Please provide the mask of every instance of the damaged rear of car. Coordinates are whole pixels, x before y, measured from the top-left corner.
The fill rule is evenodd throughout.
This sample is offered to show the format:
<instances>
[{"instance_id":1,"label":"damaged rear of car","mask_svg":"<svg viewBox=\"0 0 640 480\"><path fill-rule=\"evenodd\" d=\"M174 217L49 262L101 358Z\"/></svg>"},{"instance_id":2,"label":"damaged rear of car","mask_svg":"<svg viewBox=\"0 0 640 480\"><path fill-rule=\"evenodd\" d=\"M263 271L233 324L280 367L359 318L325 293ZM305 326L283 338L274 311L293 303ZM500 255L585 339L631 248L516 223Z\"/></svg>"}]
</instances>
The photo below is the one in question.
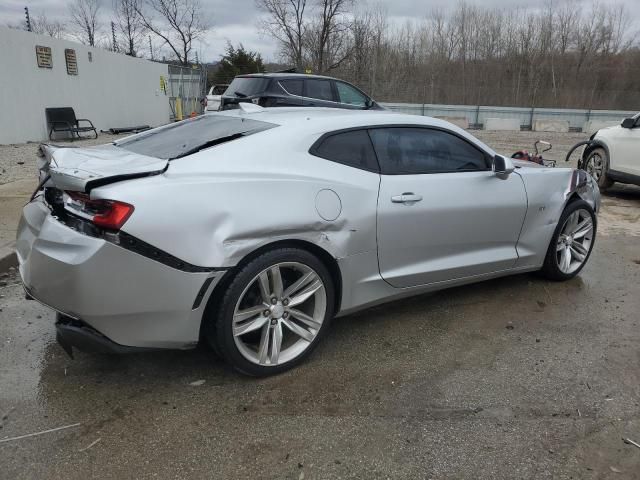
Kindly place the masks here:
<instances>
[{"instance_id":1,"label":"damaged rear of car","mask_svg":"<svg viewBox=\"0 0 640 480\"><path fill-rule=\"evenodd\" d=\"M139 134L108 145L85 148L58 147L44 144L40 148L39 170L40 183L30 203L25 206L18 230L16 246L20 272L27 295L58 311L57 334L59 341L70 354L73 348L104 352L122 352L150 348L189 348L198 342L201 317L208 295L224 273L224 269L206 265L196 265L149 243L146 231L154 232L156 221L177 227L175 219L163 218L161 212L152 219L142 217L137 211L146 209L141 203L153 202L153 198L131 198L125 190L144 191L144 180L157 180L169 171L171 161L215 145L235 140L276 126L246 119L204 116ZM139 227L135 234L129 233L125 227L133 218ZM149 191L158 194L158 188Z\"/></svg>"}]
</instances>

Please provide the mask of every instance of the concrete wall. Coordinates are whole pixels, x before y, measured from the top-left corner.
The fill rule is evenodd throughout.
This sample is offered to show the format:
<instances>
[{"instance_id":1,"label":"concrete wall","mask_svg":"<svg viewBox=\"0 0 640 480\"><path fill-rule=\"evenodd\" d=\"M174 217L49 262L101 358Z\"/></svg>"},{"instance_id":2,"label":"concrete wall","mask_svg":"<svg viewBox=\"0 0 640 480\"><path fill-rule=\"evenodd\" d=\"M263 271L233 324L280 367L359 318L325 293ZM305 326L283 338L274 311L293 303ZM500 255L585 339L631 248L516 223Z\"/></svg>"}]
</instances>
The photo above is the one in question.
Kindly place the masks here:
<instances>
[{"instance_id":1,"label":"concrete wall","mask_svg":"<svg viewBox=\"0 0 640 480\"><path fill-rule=\"evenodd\" d=\"M540 119L538 120L534 120L533 130L543 132L557 132L564 133L569 132L569 120L556 120Z\"/></svg>"},{"instance_id":2,"label":"concrete wall","mask_svg":"<svg viewBox=\"0 0 640 480\"><path fill-rule=\"evenodd\" d=\"M519 119L499 118L486 118L484 125L484 130L509 131L520 131L521 127Z\"/></svg>"},{"instance_id":3,"label":"concrete wall","mask_svg":"<svg viewBox=\"0 0 640 480\"><path fill-rule=\"evenodd\" d=\"M98 130L121 126L147 125L156 126L169 122L170 110L168 98L160 89L160 76L168 77L167 65L134 58L64 40L58 40L24 31L0 27L0 144L16 143L45 140L47 136L45 107L74 107L77 118L89 118ZM38 68L35 45L46 46L52 48L53 68ZM78 67L78 75L68 75L64 52L66 48L75 49ZM92 55L92 62L87 58L90 51Z\"/></svg>"},{"instance_id":4,"label":"concrete wall","mask_svg":"<svg viewBox=\"0 0 640 480\"><path fill-rule=\"evenodd\" d=\"M624 118L634 115L638 112L622 111L597 110L563 109L511 107L466 105L448 105L409 103L382 103L383 106L393 111L404 113L437 117L465 117L471 127L477 128L481 125L486 125L488 119L514 119L525 129L534 128L535 120L561 120L569 122L569 128L577 131L583 128L586 121L599 121L618 123Z\"/></svg>"}]
</instances>

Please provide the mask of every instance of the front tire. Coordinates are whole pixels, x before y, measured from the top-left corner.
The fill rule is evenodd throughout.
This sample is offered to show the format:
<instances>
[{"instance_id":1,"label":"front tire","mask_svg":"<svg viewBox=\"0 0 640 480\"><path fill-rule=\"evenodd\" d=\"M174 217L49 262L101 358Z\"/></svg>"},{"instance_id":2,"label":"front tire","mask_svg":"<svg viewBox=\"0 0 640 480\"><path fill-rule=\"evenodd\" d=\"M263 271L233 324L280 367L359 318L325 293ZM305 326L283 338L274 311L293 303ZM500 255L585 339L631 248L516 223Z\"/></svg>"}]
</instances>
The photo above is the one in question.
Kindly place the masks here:
<instances>
[{"instance_id":1,"label":"front tire","mask_svg":"<svg viewBox=\"0 0 640 480\"><path fill-rule=\"evenodd\" d=\"M279 373L298 365L311 353L325 333L333 315L335 293L331 276L323 263L308 251L295 248L279 248L266 252L255 258L242 267L232 279L218 305L212 311L216 313L214 317L205 320L205 338L225 361L241 372L253 376L265 376Z\"/></svg>"},{"instance_id":2,"label":"front tire","mask_svg":"<svg viewBox=\"0 0 640 480\"><path fill-rule=\"evenodd\" d=\"M601 191L603 191L611 187L614 182L608 177L607 173L609 166L609 160L606 151L602 148L596 148L590 152L584 162L584 168L596 181Z\"/></svg>"},{"instance_id":3,"label":"front tire","mask_svg":"<svg viewBox=\"0 0 640 480\"><path fill-rule=\"evenodd\" d=\"M559 220L551 240L543 266L541 270L542 275L549 279L559 281L568 280L576 276L582 269L588 260L595 242L597 219L591 206L583 200L574 200L567 205Z\"/></svg>"}]
</instances>

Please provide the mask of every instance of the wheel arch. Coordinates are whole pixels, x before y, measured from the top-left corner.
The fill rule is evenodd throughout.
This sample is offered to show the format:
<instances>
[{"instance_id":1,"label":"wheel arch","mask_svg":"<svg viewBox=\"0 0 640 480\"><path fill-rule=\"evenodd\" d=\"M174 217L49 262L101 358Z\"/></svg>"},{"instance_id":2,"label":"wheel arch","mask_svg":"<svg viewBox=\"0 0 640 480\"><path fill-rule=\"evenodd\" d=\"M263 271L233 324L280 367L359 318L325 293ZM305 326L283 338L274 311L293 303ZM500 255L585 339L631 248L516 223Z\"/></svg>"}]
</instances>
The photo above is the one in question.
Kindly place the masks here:
<instances>
[{"instance_id":1,"label":"wheel arch","mask_svg":"<svg viewBox=\"0 0 640 480\"><path fill-rule=\"evenodd\" d=\"M565 200L563 204L561 212L565 210L569 204L577 200L584 200L591 206L596 214L599 210L601 201L600 191L595 181L585 170L579 169L574 169L571 174L571 179L567 189L565 192Z\"/></svg>"},{"instance_id":2,"label":"wheel arch","mask_svg":"<svg viewBox=\"0 0 640 480\"><path fill-rule=\"evenodd\" d=\"M202 336L204 322L209 315L212 315L222 296L239 269L255 258L268 251L278 248L296 248L307 251L315 256L327 267L334 285L335 294L334 309L334 315L340 311L342 296L342 287L343 283L342 274L337 261L328 251L313 243L305 240L297 239L281 239L261 246L247 254L233 267L226 271L222 279L218 282L210 296L201 319L200 336Z\"/></svg>"},{"instance_id":3,"label":"wheel arch","mask_svg":"<svg viewBox=\"0 0 640 480\"><path fill-rule=\"evenodd\" d=\"M582 155L578 168L584 168L584 163L590 154L590 153L599 148L604 149L607 156L607 169L609 169L611 162L611 157L609 148L605 141L598 139L592 138L590 142L585 149Z\"/></svg>"}]
</instances>

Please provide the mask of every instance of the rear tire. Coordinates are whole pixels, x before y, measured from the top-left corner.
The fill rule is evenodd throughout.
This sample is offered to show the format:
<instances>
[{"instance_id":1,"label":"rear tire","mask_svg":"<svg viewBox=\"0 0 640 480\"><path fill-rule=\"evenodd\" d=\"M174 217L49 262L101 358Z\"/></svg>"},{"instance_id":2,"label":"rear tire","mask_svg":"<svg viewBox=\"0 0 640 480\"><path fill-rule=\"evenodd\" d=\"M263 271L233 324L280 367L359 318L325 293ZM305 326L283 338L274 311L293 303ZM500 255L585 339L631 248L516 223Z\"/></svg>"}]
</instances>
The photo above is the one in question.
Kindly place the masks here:
<instances>
[{"instance_id":1,"label":"rear tire","mask_svg":"<svg viewBox=\"0 0 640 480\"><path fill-rule=\"evenodd\" d=\"M583 200L574 200L567 205L559 220L553 235L540 273L546 278L557 281L564 281L575 277L582 269L588 260L595 242L597 219L591 206Z\"/></svg>"},{"instance_id":2,"label":"rear tire","mask_svg":"<svg viewBox=\"0 0 640 480\"><path fill-rule=\"evenodd\" d=\"M611 187L614 182L609 178L607 174L609 167L609 161L608 156L604 148L596 148L590 152L584 162L584 168L596 181L601 191L603 191Z\"/></svg>"},{"instance_id":3,"label":"rear tire","mask_svg":"<svg viewBox=\"0 0 640 480\"><path fill-rule=\"evenodd\" d=\"M278 248L262 254L242 266L232 279L215 307L210 309L212 315L205 320L205 339L226 362L242 373L253 376L265 376L281 373L301 363L315 348L326 332L333 314L335 296L333 283L329 271L317 257L305 250L294 248Z\"/></svg>"}]
</instances>

